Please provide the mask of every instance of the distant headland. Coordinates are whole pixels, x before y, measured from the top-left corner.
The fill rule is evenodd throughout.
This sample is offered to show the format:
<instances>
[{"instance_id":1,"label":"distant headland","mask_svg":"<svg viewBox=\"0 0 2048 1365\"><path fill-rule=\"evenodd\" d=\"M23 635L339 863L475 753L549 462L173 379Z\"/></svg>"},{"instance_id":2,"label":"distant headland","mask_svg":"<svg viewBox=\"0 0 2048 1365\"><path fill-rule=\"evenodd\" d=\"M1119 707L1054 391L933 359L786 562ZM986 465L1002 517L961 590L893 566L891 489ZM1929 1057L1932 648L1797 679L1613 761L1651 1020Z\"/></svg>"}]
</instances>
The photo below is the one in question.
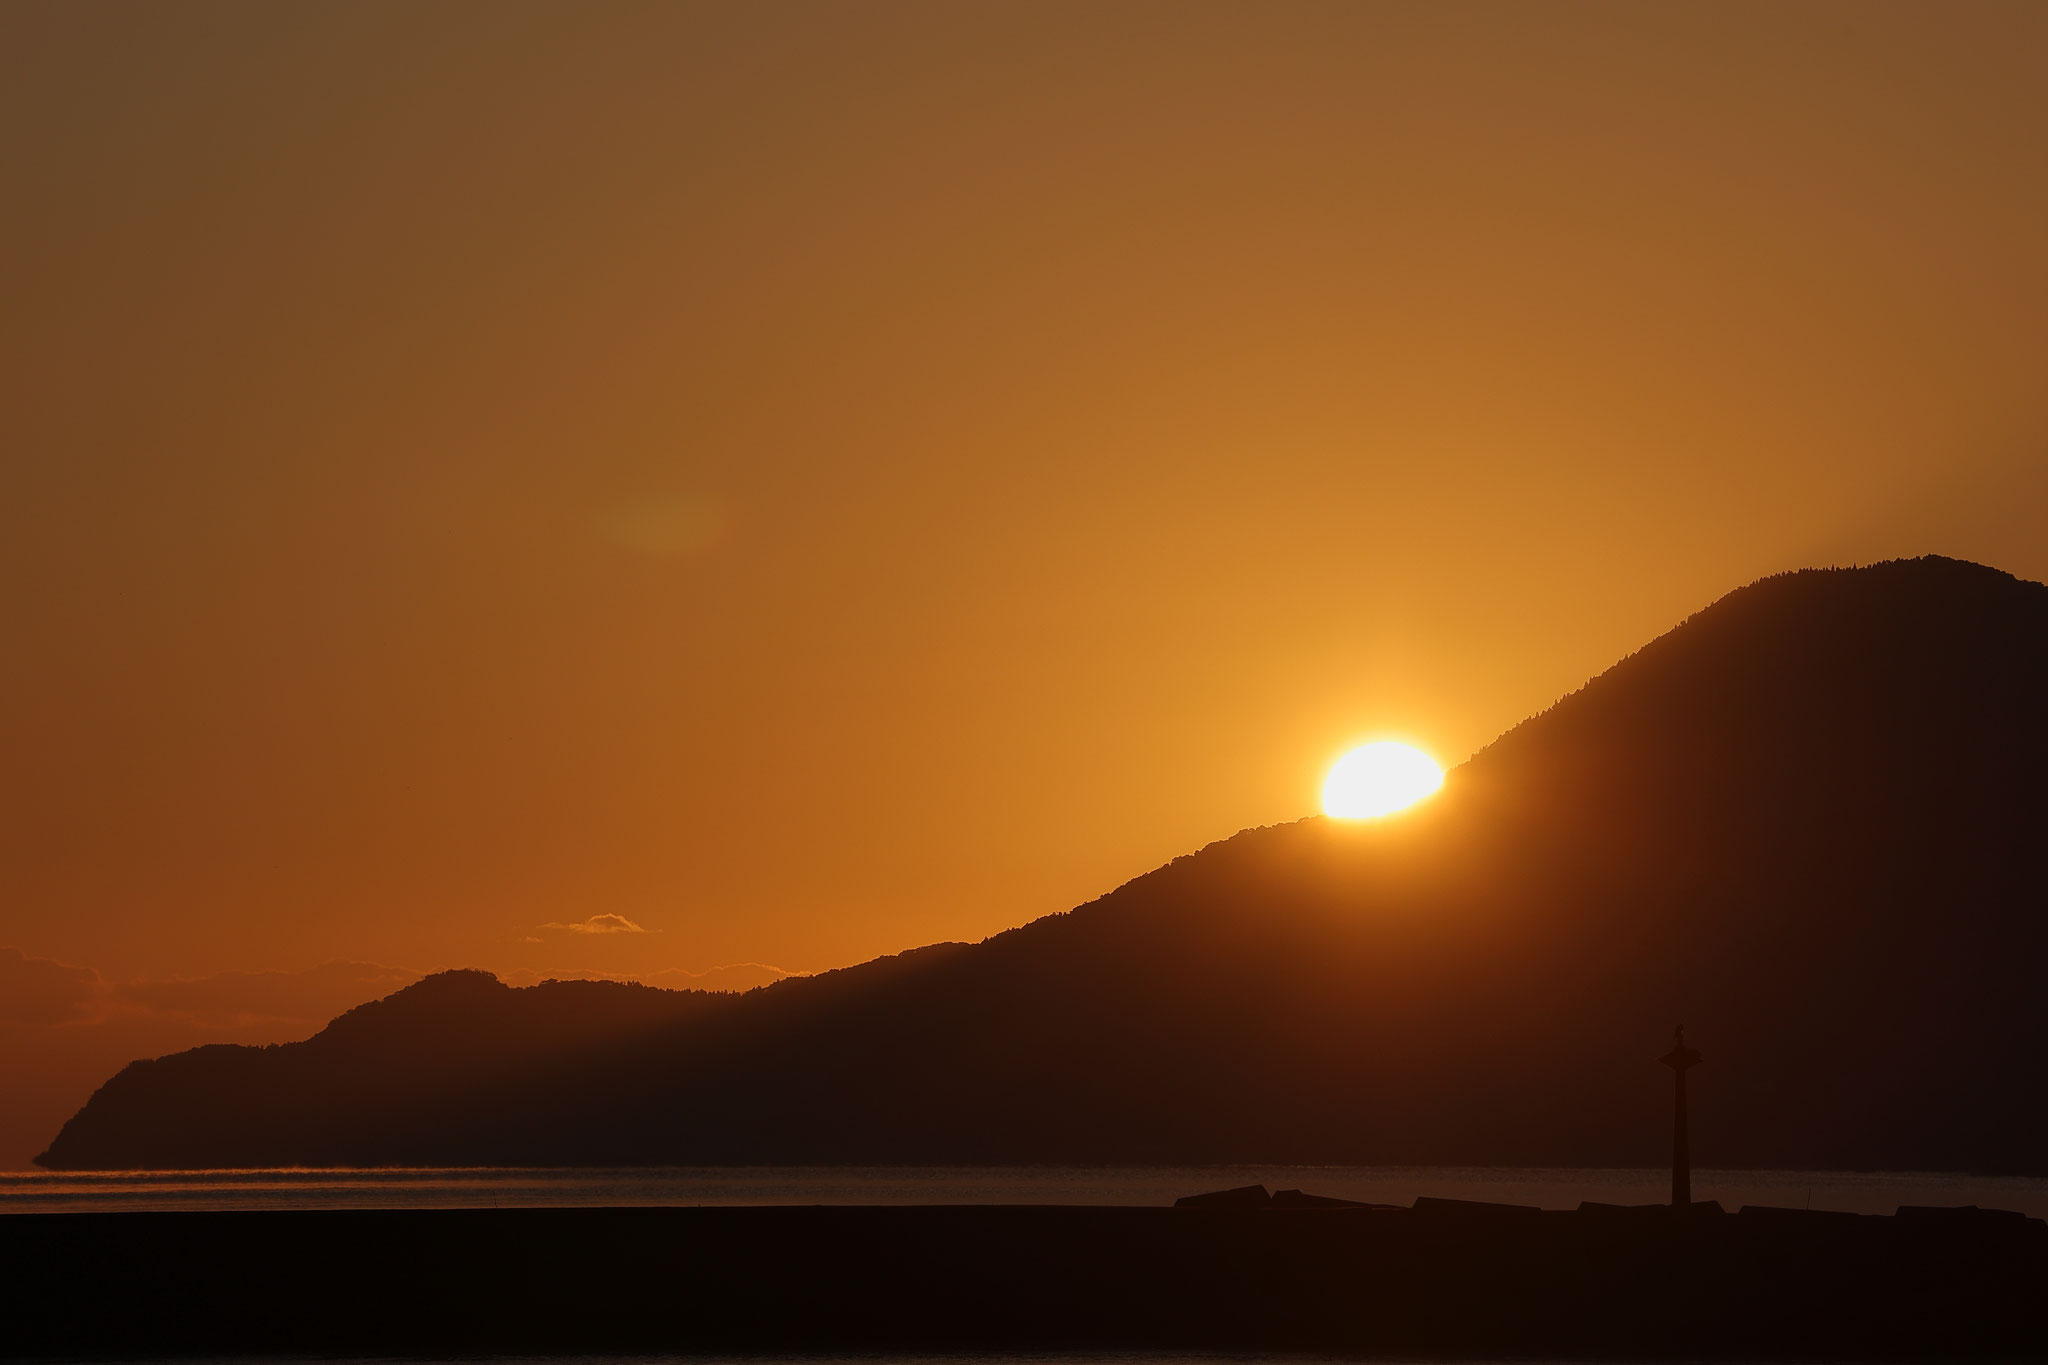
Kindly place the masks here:
<instances>
[{"instance_id":1,"label":"distant headland","mask_svg":"<svg viewBox=\"0 0 2048 1365\"><path fill-rule=\"evenodd\" d=\"M1479 752L1429 800L1385 822L1315 820L1246 831L1146 874L1091 903L972 945L944 944L731 997L581 981L514 990L481 973L444 973L346 1014L308 1041L271 1048L211 1047L131 1065L103 1086L39 1158L52 1168L278 1165L872 1162L1314 1162L1658 1165L1667 1155L1670 1074L1651 1062L1676 1018L1712 1031L1715 1064L1697 1075L1692 1149L1714 1166L2048 1173L2048 1092L2028 1083L2048 1042L2040 997L2047 960L2048 587L1965 562L1929 558L1775 576L1730 594Z\"/></svg>"}]
</instances>

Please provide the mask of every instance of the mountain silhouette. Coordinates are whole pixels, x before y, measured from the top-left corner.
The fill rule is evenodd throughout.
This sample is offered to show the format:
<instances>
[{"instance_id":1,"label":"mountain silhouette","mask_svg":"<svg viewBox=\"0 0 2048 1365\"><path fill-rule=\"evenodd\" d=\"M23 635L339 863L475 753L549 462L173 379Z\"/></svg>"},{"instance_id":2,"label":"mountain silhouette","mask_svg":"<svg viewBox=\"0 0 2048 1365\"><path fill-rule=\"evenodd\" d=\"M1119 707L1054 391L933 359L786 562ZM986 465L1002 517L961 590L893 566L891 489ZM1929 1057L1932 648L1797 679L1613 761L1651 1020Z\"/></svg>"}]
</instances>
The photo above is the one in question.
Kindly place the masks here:
<instances>
[{"instance_id":1,"label":"mountain silhouette","mask_svg":"<svg viewBox=\"0 0 2048 1365\"><path fill-rule=\"evenodd\" d=\"M1679 1021L1708 1060L1691 1076L1694 1159L1702 1166L2048 1171L2048 1097L2039 1083L2048 1027L2040 1002L2048 935L2048 587L1965 562L1931 558L1774 576L1728 595L1477 754L1430 801L1382 822L1305 821L1243 832L1136 879L1098 900L972 945L942 945L732 996L574 982L514 990L481 973L444 973L349 1013L308 1042L268 1048L210 1047L128 1067L99 1090L38 1160L57 1168L399 1163L1048 1162L1310 1162L1652 1165L1667 1153L1670 1074L1655 1061Z\"/></svg>"}]
</instances>

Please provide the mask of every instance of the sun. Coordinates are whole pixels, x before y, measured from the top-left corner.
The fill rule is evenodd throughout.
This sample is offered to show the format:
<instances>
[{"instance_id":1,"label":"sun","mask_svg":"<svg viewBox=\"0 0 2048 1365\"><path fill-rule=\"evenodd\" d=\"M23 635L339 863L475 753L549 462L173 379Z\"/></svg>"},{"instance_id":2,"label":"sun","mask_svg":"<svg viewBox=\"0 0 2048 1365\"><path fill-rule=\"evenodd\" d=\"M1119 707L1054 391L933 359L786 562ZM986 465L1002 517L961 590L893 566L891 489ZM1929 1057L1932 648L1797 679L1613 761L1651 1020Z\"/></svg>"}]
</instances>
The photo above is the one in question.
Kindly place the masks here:
<instances>
[{"instance_id":1,"label":"sun","mask_svg":"<svg viewBox=\"0 0 2048 1365\"><path fill-rule=\"evenodd\" d=\"M1348 752L1333 765L1322 789L1323 810L1332 817L1357 819L1381 817L1409 806L1436 791L1443 784L1443 772L1436 762L1416 748L1397 742L1375 742Z\"/></svg>"}]
</instances>

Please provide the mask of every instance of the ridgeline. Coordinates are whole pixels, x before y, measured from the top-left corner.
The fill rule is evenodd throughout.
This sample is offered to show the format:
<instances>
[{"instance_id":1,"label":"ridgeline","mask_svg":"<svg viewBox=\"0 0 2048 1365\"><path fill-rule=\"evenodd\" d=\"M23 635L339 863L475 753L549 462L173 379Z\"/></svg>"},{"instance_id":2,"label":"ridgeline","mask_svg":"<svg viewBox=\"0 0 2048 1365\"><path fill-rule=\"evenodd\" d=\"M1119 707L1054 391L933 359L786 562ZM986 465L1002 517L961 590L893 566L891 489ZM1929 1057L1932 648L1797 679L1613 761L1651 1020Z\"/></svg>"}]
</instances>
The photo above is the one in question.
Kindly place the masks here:
<instances>
[{"instance_id":1,"label":"ridgeline","mask_svg":"<svg viewBox=\"0 0 2048 1365\"><path fill-rule=\"evenodd\" d=\"M1675 1021L1689 1024L1713 1061L1693 1078L1693 1152L1713 1166L2048 1172L2048 1091L2034 1083L2048 1039L2041 998L2048 931L2048 588L1972 564L1934 558L1775 576L1729 595L1478 753L1429 802L1382 822L1315 819L1239 833L1090 902L973 945L941 945L732 997L585 982L512 990L481 973L445 973L347 1014L307 1042L268 1048L210 1047L129 1066L100 1089L38 1160L55 1169L315 1165L867 1162L1303 1162L1654 1165L1665 1159L1669 1074L1654 1063Z\"/></svg>"}]
</instances>

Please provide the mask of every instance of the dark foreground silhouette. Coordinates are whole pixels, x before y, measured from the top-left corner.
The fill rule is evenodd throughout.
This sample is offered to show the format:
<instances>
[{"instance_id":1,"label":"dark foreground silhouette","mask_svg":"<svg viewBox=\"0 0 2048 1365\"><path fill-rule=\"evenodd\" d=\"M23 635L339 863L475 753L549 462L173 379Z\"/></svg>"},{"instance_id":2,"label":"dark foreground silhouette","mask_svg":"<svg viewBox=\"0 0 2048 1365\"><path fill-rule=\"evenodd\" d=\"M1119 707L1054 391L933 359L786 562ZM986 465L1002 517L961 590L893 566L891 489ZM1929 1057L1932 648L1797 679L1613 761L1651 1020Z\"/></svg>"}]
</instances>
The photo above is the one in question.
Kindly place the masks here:
<instances>
[{"instance_id":1,"label":"dark foreground silhouette","mask_svg":"<svg viewBox=\"0 0 2048 1365\"><path fill-rule=\"evenodd\" d=\"M482 973L446 973L343 1017L312 1041L270 1049L213 1047L128 1067L55 1138L43 1164L64 1168L272 1165L878 1162L1369 1163L1645 1166L1667 1158L1670 1072L1651 1063L1676 1018L1713 1037L1714 1063L1693 1077L1693 1152L1714 1166L2048 1173L2048 1086L2035 1085L2048 1034L2048 587L1954 560L1929 559L1774 577L1728 596L1472 758L1423 806L1382 822L1308 821L1245 832L1139 878L1095 902L973 945L945 945L731 997L572 982L513 992Z\"/></svg>"},{"instance_id":2,"label":"dark foreground silhouette","mask_svg":"<svg viewBox=\"0 0 2048 1365\"><path fill-rule=\"evenodd\" d=\"M1929 1210L1890 1218L1764 1210L1589 1210L1570 1214L1426 1200L1415 1208L841 1207L28 1215L0 1220L1 1354L78 1357L219 1354L437 1355L821 1351L1164 1350L1321 1351L1412 1357L1553 1356L1649 1359L2039 1359L2048 1349L2038 1290L2048 1278L2048 1226L2013 1215Z\"/></svg>"}]
</instances>

